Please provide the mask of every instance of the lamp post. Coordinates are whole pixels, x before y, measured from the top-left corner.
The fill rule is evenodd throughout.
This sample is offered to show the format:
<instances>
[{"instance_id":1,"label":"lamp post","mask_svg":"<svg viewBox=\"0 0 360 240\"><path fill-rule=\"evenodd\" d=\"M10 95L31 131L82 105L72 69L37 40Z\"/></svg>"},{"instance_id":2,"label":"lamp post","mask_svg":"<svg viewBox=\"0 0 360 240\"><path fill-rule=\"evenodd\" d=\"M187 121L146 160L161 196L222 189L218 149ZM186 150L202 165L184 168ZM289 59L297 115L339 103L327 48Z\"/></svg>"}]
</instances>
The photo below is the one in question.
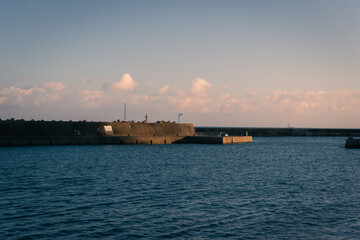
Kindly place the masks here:
<instances>
[{"instance_id":1,"label":"lamp post","mask_svg":"<svg viewBox=\"0 0 360 240\"><path fill-rule=\"evenodd\" d=\"M183 114L182 113L178 113L178 123L180 123L180 119Z\"/></svg>"}]
</instances>

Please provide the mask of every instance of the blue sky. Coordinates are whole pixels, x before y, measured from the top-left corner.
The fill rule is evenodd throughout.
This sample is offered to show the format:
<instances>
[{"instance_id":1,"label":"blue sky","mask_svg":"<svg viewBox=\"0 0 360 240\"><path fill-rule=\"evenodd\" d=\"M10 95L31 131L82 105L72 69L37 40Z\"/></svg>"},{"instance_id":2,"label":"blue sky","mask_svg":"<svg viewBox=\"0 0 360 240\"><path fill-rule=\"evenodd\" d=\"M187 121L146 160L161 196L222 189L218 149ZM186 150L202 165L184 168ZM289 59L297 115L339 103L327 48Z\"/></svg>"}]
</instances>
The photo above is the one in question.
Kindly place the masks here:
<instances>
[{"instance_id":1,"label":"blue sky","mask_svg":"<svg viewBox=\"0 0 360 240\"><path fill-rule=\"evenodd\" d=\"M360 127L357 120L360 116L360 19L360 1L320 1L163 1L5 1L0 3L0 119L14 118L56 120L78 120L82 119L110 121L123 118L122 107L126 100L128 107L128 117L138 121L143 120L146 113L150 116L150 121L165 120L177 121L177 112L183 112L183 122L193 122L199 126L237 126L280 127L290 125L296 127Z\"/></svg>"}]
</instances>

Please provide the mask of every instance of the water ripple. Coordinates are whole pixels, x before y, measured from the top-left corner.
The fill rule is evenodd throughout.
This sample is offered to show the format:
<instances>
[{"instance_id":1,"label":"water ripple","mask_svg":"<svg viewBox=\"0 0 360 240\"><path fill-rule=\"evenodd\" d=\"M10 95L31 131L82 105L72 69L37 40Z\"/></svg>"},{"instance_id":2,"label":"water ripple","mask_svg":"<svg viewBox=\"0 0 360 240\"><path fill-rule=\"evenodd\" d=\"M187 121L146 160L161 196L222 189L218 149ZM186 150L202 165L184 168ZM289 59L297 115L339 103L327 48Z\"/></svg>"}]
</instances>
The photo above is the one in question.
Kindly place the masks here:
<instances>
[{"instance_id":1,"label":"water ripple","mask_svg":"<svg viewBox=\"0 0 360 240\"><path fill-rule=\"evenodd\" d=\"M207 239L211 238L220 239L357 239L360 234L360 160L360 151L343 149L343 138L258 138L253 144L224 145L110 146L56 146L0 148L0 239L162 239Z\"/></svg>"}]
</instances>

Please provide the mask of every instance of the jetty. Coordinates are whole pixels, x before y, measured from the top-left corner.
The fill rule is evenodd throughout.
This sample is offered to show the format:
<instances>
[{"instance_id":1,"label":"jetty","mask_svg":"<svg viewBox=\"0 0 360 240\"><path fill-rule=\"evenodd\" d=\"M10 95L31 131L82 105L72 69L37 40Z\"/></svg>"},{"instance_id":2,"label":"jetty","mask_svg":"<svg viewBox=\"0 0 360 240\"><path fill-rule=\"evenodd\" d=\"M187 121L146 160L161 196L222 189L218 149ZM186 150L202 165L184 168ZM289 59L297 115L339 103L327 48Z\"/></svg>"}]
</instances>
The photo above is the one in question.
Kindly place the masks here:
<instances>
[{"instance_id":1,"label":"jetty","mask_svg":"<svg viewBox=\"0 0 360 240\"><path fill-rule=\"evenodd\" d=\"M199 144L230 144L252 142L252 136L217 136L199 135L195 133L195 129L193 123L181 123L158 121L154 123L127 121L102 122L74 121L34 121L16 120L13 119L9 120L0 120L0 146L20 146L43 145L102 145L106 144L113 145L130 144L134 145L147 144L184 144L188 143Z\"/></svg>"},{"instance_id":2,"label":"jetty","mask_svg":"<svg viewBox=\"0 0 360 240\"><path fill-rule=\"evenodd\" d=\"M355 128L297 128L291 127L281 128L249 127L195 127L196 134L211 135L216 136L220 130L233 136L238 136L245 135L246 132L248 132L254 137L356 137L360 136L360 128L353 129Z\"/></svg>"}]
</instances>

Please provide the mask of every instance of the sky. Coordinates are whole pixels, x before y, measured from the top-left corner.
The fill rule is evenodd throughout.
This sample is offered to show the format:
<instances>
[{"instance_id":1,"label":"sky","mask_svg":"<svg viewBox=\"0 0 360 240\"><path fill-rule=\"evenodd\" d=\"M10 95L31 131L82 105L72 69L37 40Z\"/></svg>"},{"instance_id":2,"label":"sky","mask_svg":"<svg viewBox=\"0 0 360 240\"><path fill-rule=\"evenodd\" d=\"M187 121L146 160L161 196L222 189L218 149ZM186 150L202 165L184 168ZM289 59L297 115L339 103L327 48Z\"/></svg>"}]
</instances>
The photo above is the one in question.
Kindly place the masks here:
<instances>
[{"instance_id":1,"label":"sky","mask_svg":"<svg viewBox=\"0 0 360 240\"><path fill-rule=\"evenodd\" d=\"M126 120L143 121L147 113L149 122L178 120L178 113L182 113L181 122L188 122L198 126L265 127L360 128L360 1L354 0L216 0L163 0L102 1L82 0L63 0L59 1L37 0L0 0L0 119L70 120L107 121L124 120L124 102L127 107Z\"/></svg>"}]
</instances>

